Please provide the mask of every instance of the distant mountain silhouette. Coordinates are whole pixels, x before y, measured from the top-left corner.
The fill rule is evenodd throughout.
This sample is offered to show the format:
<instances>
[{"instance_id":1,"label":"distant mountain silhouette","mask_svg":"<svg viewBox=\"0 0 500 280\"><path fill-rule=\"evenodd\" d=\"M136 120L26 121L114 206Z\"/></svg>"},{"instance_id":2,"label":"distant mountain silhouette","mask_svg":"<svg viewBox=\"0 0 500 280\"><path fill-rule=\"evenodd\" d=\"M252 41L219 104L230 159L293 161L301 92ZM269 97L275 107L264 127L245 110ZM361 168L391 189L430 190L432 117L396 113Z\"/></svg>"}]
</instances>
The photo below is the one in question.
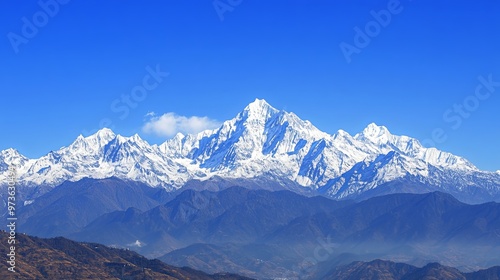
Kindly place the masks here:
<instances>
[{"instance_id":1,"label":"distant mountain silhouette","mask_svg":"<svg viewBox=\"0 0 500 280\"><path fill-rule=\"evenodd\" d=\"M471 273L463 273L453 268L443 266L437 263L431 263L421 268L405 264L379 260L375 260L370 262L355 262L345 266L337 267L322 278L326 280L358 280L362 279L379 280L467 280L495 280L500 279L500 267L495 267Z\"/></svg>"},{"instance_id":2,"label":"distant mountain silhouette","mask_svg":"<svg viewBox=\"0 0 500 280\"><path fill-rule=\"evenodd\" d=\"M113 178L101 180L87 179L72 183L68 182L19 209L20 232L42 237L55 237L61 235L74 240L99 243L120 248L128 248L151 258L159 258L168 263L178 266L188 266L212 273L227 271L257 278L274 278L301 273L301 264L318 250L327 246L326 256L314 267L315 273L324 273L339 265L346 265L353 261L369 261L375 259L386 259L421 266L434 262L466 271L474 271L500 264L500 204L494 202L475 205L462 203L449 194L438 192L422 194L389 194L358 202L333 200L323 197L306 197L290 191L272 191L239 187L229 187L219 191L199 191L188 189L174 195L163 190L150 188L140 183Z\"/></svg>"},{"instance_id":3,"label":"distant mountain silhouette","mask_svg":"<svg viewBox=\"0 0 500 280\"><path fill-rule=\"evenodd\" d=\"M148 210L169 200L174 197L175 193L167 192L163 189L153 189L142 183L130 181L125 181L115 178L98 180L85 179L75 182L66 182L38 198L30 204L19 209L20 231L43 237L63 236L80 230L89 223L103 214L132 207L143 210Z\"/></svg>"}]
</instances>

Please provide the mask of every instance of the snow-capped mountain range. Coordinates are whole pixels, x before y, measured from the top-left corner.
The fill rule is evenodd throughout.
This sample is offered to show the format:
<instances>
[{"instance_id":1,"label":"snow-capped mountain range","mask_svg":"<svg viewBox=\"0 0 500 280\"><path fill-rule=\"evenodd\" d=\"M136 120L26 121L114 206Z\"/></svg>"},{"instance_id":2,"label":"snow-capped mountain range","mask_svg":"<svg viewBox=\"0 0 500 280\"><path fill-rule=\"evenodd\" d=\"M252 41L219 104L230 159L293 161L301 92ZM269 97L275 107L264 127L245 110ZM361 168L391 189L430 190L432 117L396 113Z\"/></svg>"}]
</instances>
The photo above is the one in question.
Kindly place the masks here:
<instances>
[{"instance_id":1,"label":"snow-capped mountain range","mask_svg":"<svg viewBox=\"0 0 500 280\"><path fill-rule=\"evenodd\" d=\"M136 135L129 137L114 134L110 129L103 129L88 137L79 136L71 145L49 153L38 159L28 159L12 148L0 152L0 182L6 182L8 163L17 165L18 183L25 186L56 186L67 180L75 181L85 177L98 178L115 177L143 182L153 187L164 187L168 189L178 189L191 180L203 181L215 176L223 178L270 178L281 178L294 182L299 186L317 191L336 198L346 198L359 196L370 191L409 192L421 192L431 190L440 190L455 194L463 194L466 199L470 195L472 200L498 200L500 191L500 172L481 171L464 158L433 148L425 148L414 138L392 135L386 127L371 123L361 132L353 136L341 129L332 135L319 130L308 121L302 120L293 113L275 109L265 101L256 99L234 118L225 122L217 129L204 131L198 134L186 135L179 134L160 145L151 145Z\"/></svg>"}]
</instances>

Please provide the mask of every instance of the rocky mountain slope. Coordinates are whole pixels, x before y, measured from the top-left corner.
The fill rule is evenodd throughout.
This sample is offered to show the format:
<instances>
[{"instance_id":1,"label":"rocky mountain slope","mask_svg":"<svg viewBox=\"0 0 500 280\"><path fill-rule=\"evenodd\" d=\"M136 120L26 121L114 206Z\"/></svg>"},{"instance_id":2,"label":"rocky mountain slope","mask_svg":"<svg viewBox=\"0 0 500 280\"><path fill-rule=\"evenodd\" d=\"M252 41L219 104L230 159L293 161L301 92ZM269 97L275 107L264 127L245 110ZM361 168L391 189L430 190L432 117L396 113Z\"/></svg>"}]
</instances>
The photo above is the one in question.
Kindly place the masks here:
<instances>
[{"instance_id":1,"label":"rocky mountain slope","mask_svg":"<svg viewBox=\"0 0 500 280\"><path fill-rule=\"evenodd\" d=\"M195 279L202 280L215 279L219 280L228 279L250 279L241 276L229 274L221 274L211 275L191 269L174 267L157 260L149 260L132 251L128 250L110 248L100 244L75 242L64 238L43 239L22 234L18 234L16 238L17 243L15 272L9 271L7 261L0 262L0 279L7 279L118 279ZM0 247L1 255L6 256L9 252L8 242L1 242ZM0 230L0 240L4 241L8 240L8 233Z\"/></svg>"}]
</instances>

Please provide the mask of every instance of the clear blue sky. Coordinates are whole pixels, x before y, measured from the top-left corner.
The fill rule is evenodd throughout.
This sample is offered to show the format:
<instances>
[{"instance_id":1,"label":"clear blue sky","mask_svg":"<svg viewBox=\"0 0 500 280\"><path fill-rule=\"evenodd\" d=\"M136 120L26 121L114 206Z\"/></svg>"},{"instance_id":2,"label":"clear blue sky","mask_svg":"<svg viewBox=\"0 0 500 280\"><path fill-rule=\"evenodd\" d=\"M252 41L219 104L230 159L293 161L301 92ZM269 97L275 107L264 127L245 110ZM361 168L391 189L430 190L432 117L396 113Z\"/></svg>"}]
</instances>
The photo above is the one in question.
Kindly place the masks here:
<instances>
[{"instance_id":1,"label":"clear blue sky","mask_svg":"<svg viewBox=\"0 0 500 280\"><path fill-rule=\"evenodd\" d=\"M371 122L386 126L395 134L409 135L417 138L439 140L436 147L465 157L484 170L500 170L499 119L500 87L488 95L487 87L480 88L482 101L474 97L479 75L500 82L500 1L459 1L401 0L398 4L391 1L346 1L283 0L279 1L219 0L217 12L213 1L60 1L69 3L48 6L50 15L35 1L7 1L0 11L1 94L0 127L0 150L12 147L29 157L37 157L71 143L80 134L86 135L99 128L101 119L108 118L115 132L127 136L138 133L151 143L161 143L166 138L147 133L142 129L148 112L155 112L157 116L170 112L185 117L198 116L220 121L232 118L255 98L263 98L277 108L292 111L330 134L341 128L354 135ZM160 77L161 83L146 79L150 89L142 102L126 105L120 98L131 94L148 74L146 66L157 67L169 77ZM359 39L357 53L351 54L349 64L340 46L342 42L355 47L356 26L363 30L368 27L372 37L368 43ZM374 12L386 10L391 6L391 19L382 16L384 26L373 24ZM447 136L445 140L431 135L437 127ZM465 103L470 111L458 112L454 105ZM37 24L35 31L29 28L31 24Z\"/></svg>"}]
</instances>

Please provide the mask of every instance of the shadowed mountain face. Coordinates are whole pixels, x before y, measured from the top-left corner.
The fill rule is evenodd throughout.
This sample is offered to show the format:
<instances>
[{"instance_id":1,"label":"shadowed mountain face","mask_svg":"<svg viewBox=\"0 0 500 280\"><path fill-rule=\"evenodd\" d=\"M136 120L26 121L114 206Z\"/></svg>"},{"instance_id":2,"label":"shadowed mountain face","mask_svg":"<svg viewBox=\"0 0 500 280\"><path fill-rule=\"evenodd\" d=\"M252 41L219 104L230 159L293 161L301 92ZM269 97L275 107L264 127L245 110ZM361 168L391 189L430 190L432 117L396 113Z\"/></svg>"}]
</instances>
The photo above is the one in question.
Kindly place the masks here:
<instances>
[{"instance_id":1,"label":"shadowed mountain face","mask_svg":"<svg viewBox=\"0 0 500 280\"><path fill-rule=\"evenodd\" d=\"M500 267L495 267L471 273L463 273L454 268L443 266L437 263L432 263L420 268L405 264L379 260L368 262L355 262L345 266L341 266L334 269L322 278L330 280L357 280L361 279L380 280L469 280L474 280L478 279L487 280L495 280L500 279Z\"/></svg>"},{"instance_id":2,"label":"shadowed mountain face","mask_svg":"<svg viewBox=\"0 0 500 280\"><path fill-rule=\"evenodd\" d=\"M262 190L250 190L238 187L234 187L218 192L186 190L166 204L154 208L148 211L141 211L137 209L110 213L102 216L91 223L80 232L70 236L79 240L92 240L114 245L123 246L137 240L147 245L135 248L140 252L153 256L159 256L175 249L179 249L195 243L210 243L217 244L231 242L242 244L257 242L265 236L279 229L298 217L321 212L329 212L349 204L349 202L339 202L320 197L307 198L288 191L271 192Z\"/></svg>"},{"instance_id":3,"label":"shadowed mountain face","mask_svg":"<svg viewBox=\"0 0 500 280\"><path fill-rule=\"evenodd\" d=\"M422 265L436 261L468 271L489 267L500 263L500 210L500 205L496 203L477 205L468 205L460 202L449 195L437 192L422 195L398 194L379 197L342 207L329 212L325 211L299 216L288 223L256 238L254 242L241 244L231 235L225 240L210 240L210 244L195 244L166 254L161 259L179 265L188 265L213 272L229 267L234 268L236 272L243 267L260 273L250 275L254 277L313 277L325 273L334 266L354 260L369 260L380 257ZM240 224L250 221L243 212L233 211L238 214ZM273 212L274 208L268 206L267 211ZM227 228L228 232L235 234L233 229ZM217 231L223 233L225 229ZM260 265L262 261L266 266Z\"/></svg>"},{"instance_id":4,"label":"shadowed mountain face","mask_svg":"<svg viewBox=\"0 0 500 280\"><path fill-rule=\"evenodd\" d=\"M324 212L309 216L304 216L295 220L268 238L289 242L300 241L300 237L307 233L307 228L299 226L306 224L311 228L316 228L318 232L325 236L329 234L338 240L358 242L363 241L386 242L413 242L420 241L450 242L454 241L468 243L471 239L478 244L499 244L500 238L500 203L490 203L478 205L469 205L460 202L448 194L435 192L421 195L407 194L395 194L374 198L344 207L336 211L329 213Z\"/></svg>"},{"instance_id":5,"label":"shadowed mountain face","mask_svg":"<svg viewBox=\"0 0 500 280\"><path fill-rule=\"evenodd\" d=\"M103 214L119 210L125 210L131 207L143 210L148 210L169 200L174 197L174 193L169 193L162 189L153 189L142 183L122 180L115 178L101 180L83 179L77 182L66 182L34 200L24 206L20 206L18 213L21 231L43 237L63 236L80 230L89 223Z\"/></svg>"},{"instance_id":6,"label":"shadowed mountain face","mask_svg":"<svg viewBox=\"0 0 500 280\"><path fill-rule=\"evenodd\" d=\"M337 265L345 265L353 261L368 261L379 258L421 266L431 262L437 262L466 271L472 271L500 264L500 203L469 205L461 202L448 194L437 192L422 194L393 194L373 198L360 202L336 201L322 197L305 197L290 191L272 191L230 187L217 192L188 190L179 193L174 197L162 190L150 188L142 184L115 179L95 180L88 179L73 183L66 183L19 209L20 232L47 237L63 236L80 241L95 242L134 250L148 257L159 257L168 263L179 266L189 266L212 273L227 271L258 278L307 277L327 272Z\"/></svg>"},{"instance_id":7,"label":"shadowed mountain face","mask_svg":"<svg viewBox=\"0 0 500 280\"><path fill-rule=\"evenodd\" d=\"M437 192L425 194L396 194L377 197L362 202L336 201L321 197L305 197L289 191L279 191L251 190L239 187L232 187L218 192L186 190L166 203L154 206L159 200L151 199L151 204L133 206L117 211L103 210L88 222L81 222L81 226L66 236L72 239L99 243L132 249L149 257L161 257L164 261L180 266L191 266L213 273L221 271L241 272L252 277L278 277L299 271L304 260L313 257L318 247L325 257L313 267L315 271L324 272L332 264L346 264L351 261L384 258L420 266L435 261L467 271L473 271L500 263L500 205L496 203L473 205L464 204L447 194ZM39 213L56 213L60 221L71 215L71 208L53 208L59 203L53 203L41 208ZM29 233L36 235L38 229L45 235L44 228L32 226ZM38 214L34 214L43 220L54 221L59 220ZM96 197L93 203L101 201Z\"/></svg>"},{"instance_id":8,"label":"shadowed mountain face","mask_svg":"<svg viewBox=\"0 0 500 280\"><path fill-rule=\"evenodd\" d=\"M7 279L201 279L249 279L238 275L224 274L211 275L188 268L181 268L170 266L157 260L149 260L132 251L127 250L110 248L99 244L89 243L79 243L63 238L42 239L21 234L17 236L17 260L14 274L7 270L7 263L3 261L0 264L0 279ZM0 252L4 257L8 252L7 242L1 242L0 247ZM0 234L1 240L6 241L9 235L3 230Z\"/></svg>"}]
</instances>

